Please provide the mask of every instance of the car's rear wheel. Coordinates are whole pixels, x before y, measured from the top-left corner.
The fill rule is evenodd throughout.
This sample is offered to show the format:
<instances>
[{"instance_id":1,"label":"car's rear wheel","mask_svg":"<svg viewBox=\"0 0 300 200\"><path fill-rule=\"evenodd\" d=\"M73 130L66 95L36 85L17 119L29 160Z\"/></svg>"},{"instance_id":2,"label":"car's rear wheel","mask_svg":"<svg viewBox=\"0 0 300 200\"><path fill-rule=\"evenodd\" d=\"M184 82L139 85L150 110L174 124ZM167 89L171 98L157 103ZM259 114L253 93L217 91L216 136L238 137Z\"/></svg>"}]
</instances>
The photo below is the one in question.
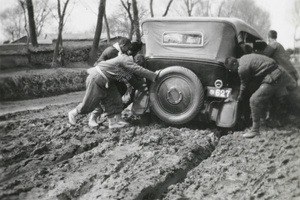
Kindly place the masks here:
<instances>
[{"instance_id":1,"label":"car's rear wheel","mask_svg":"<svg viewBox=\"0 0 300 200\"><path fill-rule=\"evenodd\" d=\"M154 113L162 120L168 123L176 125L183 124L193 119L198 113L203 104L204 98L204 92L202 84L198 77L190 70L186 68L178 66L172 66L162 70L158 78L155 82L151 84L150 91L150 96L151 108Z\"/></svg>"}]
</instances>

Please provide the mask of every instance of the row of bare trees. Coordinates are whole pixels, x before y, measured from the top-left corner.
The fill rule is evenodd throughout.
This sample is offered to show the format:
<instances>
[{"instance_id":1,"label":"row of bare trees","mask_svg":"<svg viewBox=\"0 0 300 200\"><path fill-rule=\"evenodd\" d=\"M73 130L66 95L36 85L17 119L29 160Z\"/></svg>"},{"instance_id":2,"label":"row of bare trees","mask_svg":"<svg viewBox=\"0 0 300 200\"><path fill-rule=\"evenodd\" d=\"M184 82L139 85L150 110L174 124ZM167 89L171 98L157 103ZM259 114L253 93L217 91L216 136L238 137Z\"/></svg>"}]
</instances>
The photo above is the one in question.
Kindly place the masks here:
<instances>
[{"instance_id":1,"label":"row of bare trees","mask_svg":"<svg viewBox=\"0 0 300 200\"><path fill-rule=\"evenodd\" d=\"M35 25L35 32L38 37L41 34L47 20L51 12L50 7L48 4L48 0L39 1L35 1L33 5L32 0L28 1L29 0L18 0L14 7L5 9L0 15L0 20L3 27L3 30L12 41L26 34L27 30L29 34L27 23L29 19L30 21L29 23L35 22L34 27ZM29 17L28 19L28 15L30 15Z\"/></svg>"},{"instance_id":2,"label":"row of bare trees","mask_svg":"<svg viewBox=\"0 0 300 200\"><path fill-rule=\"evenodd\" d=\"M37 37L41 34L47 18L53 10L58 10L57 11L58 31L56 43L54 50L52 66L57 66L57 60L59 48L62 44L62 36L63 28L66 22L65 18L66 14L67 7L70 0L66 0L61 3L61 0L57 0L57 5L56 9L53 5L48 4L48 0L39 1L35 1L35 9L32 0L18 0L18 5L12 9L8 9L0 15L0 19L4 26L4 31L10 35L12 40L22 36L25 32L28 38L27 43L31 43L33 47L38 47ZM27 29L29 25L29 30Z\"/></svg>"},{"instance_id":3,"label":"row of bare trees","mask_svg":"<svg viewBox=\"0 0 300 200\"><path fill-rule=\"evenodd\" d=\"M119 7L115 7L118 12L115 12L109 16L106 15L106 7L110 5L110 1L103 0L99 0L98 9L97 22L94 36L94 40L90 54L89 65L95 61L97 55L98 47L102 32L106 32L108 38L112 35L118 35L125 36L131 39L135 38L141 40L140 22L147 17L161 16L164 17L168 15L173 16L199 16L222 17L236 17L244 20L255 28L264 36L265 36L270 27L270 23L269 14L257 6L253 0L150 0L146 1L138 0L114 0L119 2ZM54 65L57 61L57 57L59 49L62 45L62 33L67 20L67 15L70 15L71 10L69 7L69 2L79 1L80 0L56 0L56 5L53 4L53 1L43 0L17 0L19 5L14 8L6 11L0 15L0 19L3 25L5 31L13 40L27 33L33 46L38 46L36 38L42 33L43 28L49 19L55 17L58 23L57 40L54 52L53 61ZM299 20L300 16L299 9L296 13L295 18ZM300 27L299 23L296 23L296 28Z\"/></svg>"}]
</instances>

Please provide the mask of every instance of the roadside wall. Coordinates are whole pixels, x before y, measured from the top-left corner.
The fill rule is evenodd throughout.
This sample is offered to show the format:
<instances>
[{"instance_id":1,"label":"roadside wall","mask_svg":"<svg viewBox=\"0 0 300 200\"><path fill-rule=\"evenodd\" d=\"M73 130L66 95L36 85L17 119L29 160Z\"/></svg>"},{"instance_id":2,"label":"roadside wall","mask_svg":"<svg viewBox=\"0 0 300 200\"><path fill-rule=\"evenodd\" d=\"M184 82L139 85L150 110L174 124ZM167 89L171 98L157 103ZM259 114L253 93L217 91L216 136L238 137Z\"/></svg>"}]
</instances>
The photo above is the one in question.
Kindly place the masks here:
<instances>
[{"instance_id":1,"label":"roadside wall","mask_svg":"<svg viewBox=\"0 0 300 200\"><path fill-rule=\"evenodd\" d=\"M18 100L33 99L42 97L53 96L77 91L81 91L85 89L85 82L87 74L86 69L90 67L87 62L91 46L77 47L65 47L64 50L65 53L64 58L65 67L59 66L56 68L51 68L50 65L52 61L53 53L53 47L48 45L41 45L37 48L29 47L25 45L15 44L17 45L2 45L0 48L0 101L9 101ZM99 47L99 54L101 54L108 44L104 44Z\"/></svg>"},{"instance_id":2,"label":"roadside wall","mask_svg":"<svg viewBox=\"0 0 300 200\"><path fill-rule=\"evenodd\" d=\"M17 69L26 66L38 66L38 68L47 67L51 63L53 58L54 46L51 44L40 44L39 47L35 48L31 46L28 47L26 44L7 44L5 45L0 45L0 70L13 69ZM83 63L87 62L91 48L91 45L82 44L77 46L74 42L73 45L69 45L64 48L64 54L63 58L65 67L74 63L83 62ZM99 56L106 47L111 44L104 43L99 46Z\"/></svg>"},{"instance_id":3,"label":"roadside wall","mask_svg":"<svg viewBox=\"0 0 300 200\"><path fill-rule=\"evenodd\" d=\"M17 66L28 65L29 63L29 58L28 49L27 45L13 44L9 44L4 45L1 45L0 48L0 69L7 69L12 67L10 66Z\"/></svg>"}]
</instances>

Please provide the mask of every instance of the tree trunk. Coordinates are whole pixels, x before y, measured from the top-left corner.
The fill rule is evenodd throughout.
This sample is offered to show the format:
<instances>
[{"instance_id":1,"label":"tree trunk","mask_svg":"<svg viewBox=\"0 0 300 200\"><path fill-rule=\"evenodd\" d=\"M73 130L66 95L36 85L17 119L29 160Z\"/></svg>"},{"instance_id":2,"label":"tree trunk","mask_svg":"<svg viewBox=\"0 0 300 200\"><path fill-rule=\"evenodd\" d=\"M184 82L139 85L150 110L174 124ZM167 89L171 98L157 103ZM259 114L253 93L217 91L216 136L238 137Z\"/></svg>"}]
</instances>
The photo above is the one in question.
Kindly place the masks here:
<instances>
[{"instance_id":1,"label":"tree trunk","mask_svg":"<svg viewBox=\"0 0 300 200\"><path fill-rule=\"evenodd\" d=\"M128 37L131 41L132 39L132 38L134 31L134 21L130 11L131 3L127 0L127 7L126 4L122 1L124 0L120 0L123 6L127 12L130 22L130 30L129 37Z\"/></svg>"},{"instance_id":2,"label":"tree trunk","mask_svg":"<svg viewBox=\"0 0 300 200\"><path fill-rule=\"evenodd\" d=\"M134 31L136 35L136 40L141 41L141 36L139 24L139 16L138 11L137 4L136 0L132 0L133 15L134 21L133 20L134 24L133 22L134 26Z\"/></svg>"},{"instance_id":3,"label":"tree trunk","mask_svg":"<svg viewBox=\"0 0 300 200\"><path fill-rule=\"evenodd\" d=\"M54 51L52 63L52 67L57 67L58 65L58 55L60 43L62 47L62 35L64 23L64 18L66 11L67 6L69 2L69 0L66 0L66 1L64 5L63 12L61 12L61 7L60 0L57 0L58 9L59 23L58 31L58 35Z\"/></svg>"},{"instance_id":4,"label":"tree trunk","mask_svg":"<svg viewBox=\"0 0 300 200\"><path fill-rule=\"evenodd\" d=\"M27 20L26 13L25 2L21 0L19 0L19 2L22 8L24 15L24 27L27 37L26 46L27 44L27 49L29 49L30 37L29 30L28 32Z\"/></svg>"},{"instance_id":5,"label":"tree trunk","mask_svg":"<svg viewBox=\"0 0 300 200\"><path fill-rule=\"evenodd\" d=\"M36 32L34 16L34 11L33 7L32 0L26 0L28 13L29 27L30 32L30 36L31 42L34 47L37 47L38 45Z\"/></svg>"},{"instance_id":6,"label":"tree trunk","mask_svg":"<svg viewBox=\"0 0 300 200\"><path fill-rule=\"evenodd\" d=\"M150 0L150 11L151 17L154 17L153 8L153 0Z\"/></svg>"},{"instance_id":7,"label":"tree trunk","mask_svg":"<svg viewBox=\"0 0 300 200\"><path fill-rule=\"evenodd\" d=\"M100 2L98 12L98 16L96 29L93 42L92 48L89 54L89 58L88 63L91 67L94 64L97 58L98 48L101 35L102 29L103 19L105 11L106 0L100 0Z\"/></svg>"},{"instance_id":8,"label":"tree trunk","mask_svg":"<svg viewBox=\"0 0 300 200\"><path fill-rule=\"evenodd\" d=\"M59 47L61 43L62 45L62 37L63 25L60 21L58 31L58 35L55 46L54 51L53 59L52 63L52 67L58 67L58 57Z\"/></svg>"},{"instance_id":9,"label":"tree trunk","mask_svg":"<svg viewBox=\"0 0 300 200\"><path fill-rule=\"evenodd\" d=\"M110 44L110 31L108 22L106 14L106 11L104 14L104 18L106 27L107 35L107 43Z\"/></svg>"},{"instance_id":10,"label":"tree trunk","mask_svg":"<svg viewBox=\"0 0 300 200\"><path fill-rule=\"evenodd\" d=\"M173 1L174 0L170 0L164 13L162 16L165 17L166 16Z\"/></svg>"}]
</instances>

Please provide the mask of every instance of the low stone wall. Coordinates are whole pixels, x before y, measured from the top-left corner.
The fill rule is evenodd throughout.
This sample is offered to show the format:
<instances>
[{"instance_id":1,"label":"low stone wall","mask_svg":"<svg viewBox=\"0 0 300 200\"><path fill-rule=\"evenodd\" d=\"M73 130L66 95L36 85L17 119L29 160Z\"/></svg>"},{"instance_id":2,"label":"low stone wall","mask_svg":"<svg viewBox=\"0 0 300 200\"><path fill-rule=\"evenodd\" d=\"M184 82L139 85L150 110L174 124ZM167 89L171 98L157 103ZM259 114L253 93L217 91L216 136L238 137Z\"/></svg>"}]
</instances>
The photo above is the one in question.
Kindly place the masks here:
<instances>
[{"instance_id":1,"label":"low stone wall","mask_svg":"<svg viewBox=\"0 0 300 200\"><path fill-rule=\"evenodd\" d=\"M32 66L40 65L38 66L48 65L52 62L53 56L54 47L51 45L45 45L41 44L38 48L29 47L25 44L19 45L21 44L10 44L8 45L0 45L0 70L8 69L19 68L23 66L28 66L34 65ZM80 46L76 47L72 46L68 46L64 48L64 54L63 58L66 65L76 62L87 62L91 48L90 44L89 46ZM110 45L105 43L99 46L99 56L105 48Z\"/></svg>"},{"instance_id":2,"label":"low stone wall","mask_svg":"<svg viewBox=\"0 0 300 200\"><path fill-rule=\"evenodd\" d=\"M44 52L39 51L37 52L31 52L30 55L30 63L34 65L39 64L44 64L51 63L53 58L53 51L42 51Z\"/></svg>"},{"instance_id":3,"label":"low stone wall","mask_svg":"<svg viewBox=\"0 0 300 200\"><path fill-rule=\"evenodd\" d=\"M24 45L2 45L0 48L0 70L2 70L0 77L0 101L22 100L38 98L42 97L53 96L70 92L80 91L85 89L86 69L90 67L87 63L91 46L79 47L68 47L64 48L65 52L64 61L66 68L50 68L50 63L52 62L53 52L53 48L46 45L41 45L37 48L28 47ZM99 47L99 56L108 45L109 44L104 44ZM7 69L12 69L7 72L6 73Z\"/></svg>"},{"instance_id":4,"label":"low stone wall","mask_svg":"<svg viewBox=\"0 0 300 200\"><path fill-rule=\"evenodd\" d=\"M29 65L29 56L30 55L26 54L8 55L10 54L6 55L1 55L0 58L0 70L3 70L12 68L12 66L25 66Z\"/></svg>"}]
</instances>

